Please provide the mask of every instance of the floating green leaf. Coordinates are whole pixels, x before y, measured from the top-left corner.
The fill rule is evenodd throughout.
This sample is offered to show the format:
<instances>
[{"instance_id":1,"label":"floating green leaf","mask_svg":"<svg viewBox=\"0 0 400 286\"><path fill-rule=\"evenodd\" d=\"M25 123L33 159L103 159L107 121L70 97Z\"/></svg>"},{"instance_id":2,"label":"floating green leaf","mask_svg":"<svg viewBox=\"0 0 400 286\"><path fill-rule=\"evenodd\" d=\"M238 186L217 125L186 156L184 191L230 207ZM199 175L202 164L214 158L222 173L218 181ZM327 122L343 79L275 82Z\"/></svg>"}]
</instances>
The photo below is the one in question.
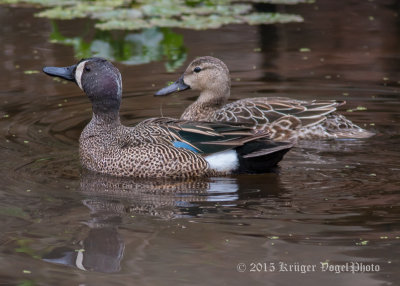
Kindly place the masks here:
<instances>
[{"instance_id":1,"label":"floating green leaf","mask_svg":"<svg viewBox=\"0 0 400 286\"><path fill-rule=\"evenodd\" d=\"M346 110L347 112L360 111L365 111L368 109L366 107L360 106L356 106L358 107L354 109L350 109Z\"/></svg>"},{"instance_id":2,"label":"floating green leaf","mask_svg":"<svg viewBox=\"0 0 400 286\"><path fill-rule=\"evenodd\" d=\"M302 3L314 3L314 1L312 0L252 0L251 2L261 3L276 4L283 4L292 5Z\"/></svg>"},{"instance_id":3,"label":"floating green leaf","mask_svg":"<svg viewBox=\"0 0 400 286\"><path fill-rule=\"evenodd\" d=\"M246 15L241 17L245 20L245 22L251 25L268 24L279 23L300 22L304 21L302 17L297 15L284 14L276 13L254 13Z\"/></svg>"},{"instance_id":4,"label":"floating green leaf","mask_svg":"<svg viewBox=\"0 0 400 286\"><path fill-rule=\"evenodd\" d=\"M40 72L37 70L27 70L23 72L25 73L23 74L30 74L28 75L33 74L37 74Z\"/></svg>"},{"instance_id":5,"label":"floating green leaf","mask_svg":"<svg viewBox=\"0 0 400 286\"><path fill-rule=\"evenodd\" d=\"M364 246L368 245L369 241L368 240L364 240L358 243L355 244L358 245Z\"/></svg>"}]
</instances>

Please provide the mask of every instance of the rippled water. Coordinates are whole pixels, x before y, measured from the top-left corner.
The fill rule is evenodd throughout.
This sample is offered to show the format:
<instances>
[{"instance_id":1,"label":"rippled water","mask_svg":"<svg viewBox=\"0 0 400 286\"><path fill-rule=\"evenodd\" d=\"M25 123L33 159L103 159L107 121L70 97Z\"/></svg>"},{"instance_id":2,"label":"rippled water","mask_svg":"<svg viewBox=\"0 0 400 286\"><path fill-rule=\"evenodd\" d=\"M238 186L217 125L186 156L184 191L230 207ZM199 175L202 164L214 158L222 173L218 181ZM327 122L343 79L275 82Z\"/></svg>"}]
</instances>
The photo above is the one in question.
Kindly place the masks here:
<instances>
[{"instance_id":1,"label":"rippled water","mask_svg":"<svg viewBox=\"0 0 400 286\"><path fill-rule=\"evenodd\" d=\"M182 181L123 180L81 172L77 155L79 134L91 115L89 102L75 85L56 81L40 73L28 74L24 71L40 70L43 65L68 65L75 62L73 47L49 43L52 30L49 20L32 18L33 9L0 6L0 102L0 161L1 183L0 285L246 285L397 285L399 280L400 212L400 135L400 69L399 6L396 1L374 1L362 3L347 1L331 1L285 8L306 18L305 23L270 26L228 26L219 30L203 31L173 30L183 36L188 60L174 73L167 73L163 61L134 66L118 65L123 75L124 97L121 114L123 122L129 125L152 116L178 116L195 97L195 91L160 99L153 98L152 93L168 81L175 80L194 56L213 55L223 59L231 69L233 99L260 96L287 96L300 99L337 99L348 101L340 112L377 135L367 140L303 142L284 158L277 173ZM380 270L361 273L342 273L324 272L319 268L326 263L341 265L353 262L378 265ZM79 37L87 21L81 20L72 22L57 22L59 31L69 37ZM294 269L286 271L286 265L317 265L316 272L302 274Z\"/></svg>"}]
</instances>

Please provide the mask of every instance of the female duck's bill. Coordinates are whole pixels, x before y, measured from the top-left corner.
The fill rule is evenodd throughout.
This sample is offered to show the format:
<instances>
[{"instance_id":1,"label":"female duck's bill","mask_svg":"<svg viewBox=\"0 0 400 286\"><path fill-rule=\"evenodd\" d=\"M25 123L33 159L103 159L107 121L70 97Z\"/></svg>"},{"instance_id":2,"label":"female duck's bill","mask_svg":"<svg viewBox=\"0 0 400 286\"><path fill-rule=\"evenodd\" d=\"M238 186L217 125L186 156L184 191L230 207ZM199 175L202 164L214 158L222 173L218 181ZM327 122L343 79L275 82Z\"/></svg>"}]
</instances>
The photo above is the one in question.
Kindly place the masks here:
<instances>
[{"instance_id":1,"label":"female duck's bill","mask_svg":"<svg viewBox=\"0 0 400 286\"><path fill-rule=\"evenodd\" d=\"M117 176L172 178L182 178L229 175L235 173L264 173L272 170L293 145L287 142L275 142L269 139L269 134L238 125L180 120L168 118L152 118L141 122L133 127L126 127L121 124L119 116L119 109L122 97L122 80L119 70L106 60L99 58L82 59L78 64L67 67L47 67L43 69L46 74L75 82L85 93L91 101L93 114L92 119L80 135L79 145L81 162L84 168L95 172ZM184 88L184 83L177 81L177 87Z\"/></svg>"},{"instance_id":2,"label":"female duck's bill","mask_svg":"<svg viewBox=\"0 0 400 286\"><path fill-rule=\"evenodd\" d=\"M181 91L188 89L190 89L190 86L184 83L183 76L181 76L177 81L169 85L162 89L161 89L155 93L155 96L164 96L170 94L174 92Z\"/></svg>"}]
</instances>

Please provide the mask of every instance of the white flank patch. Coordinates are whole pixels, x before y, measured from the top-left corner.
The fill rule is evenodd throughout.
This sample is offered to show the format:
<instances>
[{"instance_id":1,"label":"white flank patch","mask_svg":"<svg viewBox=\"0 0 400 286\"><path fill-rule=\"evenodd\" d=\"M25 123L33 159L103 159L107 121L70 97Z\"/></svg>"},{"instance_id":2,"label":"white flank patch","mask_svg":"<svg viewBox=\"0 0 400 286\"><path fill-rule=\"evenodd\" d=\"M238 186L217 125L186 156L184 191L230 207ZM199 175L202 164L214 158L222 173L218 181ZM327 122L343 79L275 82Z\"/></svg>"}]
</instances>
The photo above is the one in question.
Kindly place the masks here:
<instances>
[{"instance_id":1,"label":"white flank patch","mask_svg":"<svg viewBox=\"0 0 400 286\"><path fill-rule=\"evenodd\" d=\"M83 265L83 253L82 251L78 251L76 260L75 262L78 269L86 271L85 267Z\"/></svg>"},{"instance_id":2,"label":"white flank patch","mask_svg":"<svg viewBox=\"0 0 400 286\"><path fill-rule=\"evenodd\" d=\"M81 79L85 65L87 61L84 61L82 62L77 66L75 74L75 78L77 83L82 90L83 90L81 82Z\"/></svg>"},{"instance_id":3,"label":"white flank patch","mask_svg":"<svg viewBox=\"0 0 400 286\"><path fill-rule=\"evenodd\" d=\"M225 151L213 154L205 157L205 159L209 164L211 169L221 172L227 172L232 171L238 168L239 162L237 154L235 150L228 150L230 151Z\"/></svg>"}]
</instances>

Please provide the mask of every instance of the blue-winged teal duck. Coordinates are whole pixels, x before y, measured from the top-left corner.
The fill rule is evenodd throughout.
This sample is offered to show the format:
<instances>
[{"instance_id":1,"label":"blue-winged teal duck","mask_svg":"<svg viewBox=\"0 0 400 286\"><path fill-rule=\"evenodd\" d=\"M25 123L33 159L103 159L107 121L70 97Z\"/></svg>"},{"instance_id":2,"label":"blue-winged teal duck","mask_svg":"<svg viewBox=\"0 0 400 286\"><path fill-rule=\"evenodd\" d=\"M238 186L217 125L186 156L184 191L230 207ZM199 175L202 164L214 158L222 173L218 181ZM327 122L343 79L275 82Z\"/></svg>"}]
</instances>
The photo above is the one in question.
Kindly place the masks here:
<instances>
[{"instance_id":1,"label":"blue-winged teal duck","mask_svg":"<svg viewBox=\"0 0 400 286\"><path fill-rule=\"evenodd\" d=\"M91 121L84 129L80 137L80 156L83 167L96 172L119 176L152 177L188 177L222 175L244 172L264 172L276 165L291 147L291 143L277 143L268 139L266 132L258 132L248 128L234 125L177 120L169 118L154 118L145 120L134 127L126 127L120 123L119 112L122 94L122 82L119 70L103 58L90 58L81 60L78 64L67 67L46 67L42 70L47 74L75 82L85 93L91 101L93 113Z\"/></svg>"},{"instance_id":2,"label":"blue-winged teal duck","mask_svg":"<svg viewBox=\"0 0 400 286\"><path fill-rule=\"evenodd\" d=\"M228 68L221 60L206 55L192 61L182 76L174 83L158 91L155 95L158 96L188 89L199 90L201 96L183 112L181 119L217 122L231 122L249 125L256 129L269 131L274 140L320 139L341 138L368 138L374 134L365 130L354 124L343 116L336 113L336 108L346 102L330 100L323 100L304 101L287 98L275 97L248 98L228 103L228 99L230 95L230 77Z\"/></svg>"}]
</instances>

